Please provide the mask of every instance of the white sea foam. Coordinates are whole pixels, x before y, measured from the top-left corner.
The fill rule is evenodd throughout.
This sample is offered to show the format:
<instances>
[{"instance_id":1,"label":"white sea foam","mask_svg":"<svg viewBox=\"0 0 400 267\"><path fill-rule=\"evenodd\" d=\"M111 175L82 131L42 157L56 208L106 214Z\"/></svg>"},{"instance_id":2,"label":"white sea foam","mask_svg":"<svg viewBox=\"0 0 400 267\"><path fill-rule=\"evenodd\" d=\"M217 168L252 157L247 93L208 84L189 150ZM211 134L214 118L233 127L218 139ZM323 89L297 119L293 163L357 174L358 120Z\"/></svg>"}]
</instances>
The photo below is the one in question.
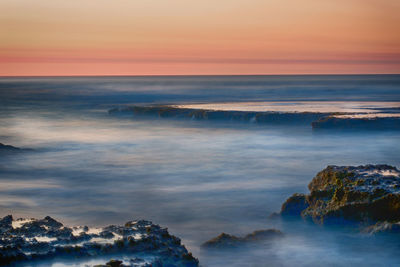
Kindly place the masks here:
<instances>
[{"instance_id":1,"label":"white sea foam","mask_svg":"<svg viewBox=\"0 0 400 267\"><path fill-rule=\"evenodd\" d=\"M13 220L12 223L12 227L15 229L20 228L26 223L32 222L34 220L30 219L16 219L18 220Z\"/></svg>"},{"instance_id":2,"label":"white sea foam","mask_svg":"<svg viewBox=\"0 0 400 267\"><path fill-rule=\"evenodd\" d=\"M384 118L400 118L400 113L368 113L364 114L352 114L338 115L334 115L333 117L337 118L341 118L360 119L365 119Z\"/></svg>"}]
</instances>

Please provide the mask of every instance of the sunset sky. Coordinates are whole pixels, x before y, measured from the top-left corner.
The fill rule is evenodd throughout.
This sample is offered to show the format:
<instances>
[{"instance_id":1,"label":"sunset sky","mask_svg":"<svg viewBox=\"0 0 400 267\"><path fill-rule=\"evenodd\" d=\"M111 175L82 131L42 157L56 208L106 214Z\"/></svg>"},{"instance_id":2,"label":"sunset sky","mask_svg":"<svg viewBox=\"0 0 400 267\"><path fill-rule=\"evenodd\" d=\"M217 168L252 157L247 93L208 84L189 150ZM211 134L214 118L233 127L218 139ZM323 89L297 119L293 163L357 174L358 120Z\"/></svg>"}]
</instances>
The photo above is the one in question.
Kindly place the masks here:
<instances>
[{"instance_id":1,"label":"sunset sky","mask_svg":"<svg viewBox=\"0 0 400 267\"><path fill-rule=\"evenodd\" d=\"M29 75L178 75L201 74L245 74L382 73L400 73L400 0L204 0L198 1L182 0L0 0L0 76Z\"/></svg>"}]
</instances>

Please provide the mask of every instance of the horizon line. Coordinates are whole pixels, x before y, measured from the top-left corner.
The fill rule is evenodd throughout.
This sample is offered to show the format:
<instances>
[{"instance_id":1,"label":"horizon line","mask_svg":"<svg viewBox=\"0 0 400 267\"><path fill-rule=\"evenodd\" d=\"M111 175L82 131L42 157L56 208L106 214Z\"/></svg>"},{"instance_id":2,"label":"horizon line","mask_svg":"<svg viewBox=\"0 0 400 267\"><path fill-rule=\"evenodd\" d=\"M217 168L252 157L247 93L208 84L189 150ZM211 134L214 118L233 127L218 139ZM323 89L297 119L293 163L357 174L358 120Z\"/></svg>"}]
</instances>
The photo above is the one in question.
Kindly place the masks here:
<instances>
[{"instance_id":1,"label":"horizon line","mask_svg":"<svg viewBox=\"0 0 400 267\"><path fill-rule=\"evenodd\" d=\"M134 74L122 75L112 75L114 74L106 75L108 74L102 75L103 74L97 75L84 75L86 74L80 75L0 75L0 78L58 78L69 77L193 77L200 76L198 77L205 76L223 76L227 77L232 76L373 76L384 75L391 76L400 75L400 73L356 73L352 74L346 73L318 73L314 74L306 73L302 74L300 73L296 74L295 73L291 74L144 74L138 75Z\"/></svg>"}]
</instances>

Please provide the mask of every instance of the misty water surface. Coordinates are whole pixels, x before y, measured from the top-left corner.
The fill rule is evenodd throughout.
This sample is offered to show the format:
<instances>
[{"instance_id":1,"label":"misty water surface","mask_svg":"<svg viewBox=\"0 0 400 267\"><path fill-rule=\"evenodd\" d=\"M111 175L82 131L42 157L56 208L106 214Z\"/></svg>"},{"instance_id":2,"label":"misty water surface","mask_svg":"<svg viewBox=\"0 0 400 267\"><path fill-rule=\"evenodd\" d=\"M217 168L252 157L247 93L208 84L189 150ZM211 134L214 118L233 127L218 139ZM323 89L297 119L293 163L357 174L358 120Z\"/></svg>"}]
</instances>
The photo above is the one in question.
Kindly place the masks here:
<instances>
[{"instance_id":1,"label":"misty water surface","mask_svg":"<svg viewBox=\"0 0 400 267\"><path fill-rule=\"evenodd\" d=\"M352 165L384 163L400 167L400 132L317 133L307 126L285 127L241 123L176 120L120 118L108 115L108 109L123 104L148 103L170 103L271 100L308 100L400 101L399 76L387 76L303 76L241 77L157 77L81 78L1 79L0 142L35 150L9 155L1 155L0 170L0 215L12 214L16 217L41 217L49 215L71 225L95 225L120 224L133 219L147 219L169 228L170 232L182 238L183 242L205 266L238 265L306 266L323 264L329 266L360 264L373 266L382 263L389 265L399 265L398 242L384 237L369 237L348 231L326 230L297 221L283 222L267 218L271 213L279 210L283 201L295 192L307 192L307 185L314 175L328 165ZM287 234L284 240L255 249L224 255L212 255L201 252L198 245L222 232L240 235L271 227L280 229Z\"/></svg>"}]
</instances>

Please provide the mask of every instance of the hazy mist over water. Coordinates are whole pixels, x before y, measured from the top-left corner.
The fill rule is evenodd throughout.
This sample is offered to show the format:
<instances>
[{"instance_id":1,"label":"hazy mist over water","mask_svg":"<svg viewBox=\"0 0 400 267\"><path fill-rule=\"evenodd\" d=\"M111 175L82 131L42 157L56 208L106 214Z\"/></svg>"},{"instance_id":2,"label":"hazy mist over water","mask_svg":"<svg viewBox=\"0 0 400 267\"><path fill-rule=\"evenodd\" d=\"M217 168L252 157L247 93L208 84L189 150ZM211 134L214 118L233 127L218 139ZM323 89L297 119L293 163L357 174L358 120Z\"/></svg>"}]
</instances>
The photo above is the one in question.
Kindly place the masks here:
<instances>
[{"instance_id":1,"label":"hazy mist over water","mask_svg":"<svg viewBox=\"0 0 400 267\"><path fill-rule=\"evenodd\" d=\"M314 132L310 126L274 126L247 123L121 118L108 115L108 109L121 105L155 103L208 103L230 101L400 101L400 75L368 75L364 76L226 76L160 77L91 77L69 78L0 78L0 142L35 150L27 152L1 156L0 169L0 215L12 214L16 217L41 217L49 215L71 225L95 225L120 224L133 219L147 219L168 228L172 234L178 235L204 266L265 266L307 266L311 265L342 266L360 264L372 266L400 264L399 243L385 237L368 237L348 231L328 230L299 221L284 222L267 218L271 213L279 210L283 201L295 192L307 192L307 186L316 173L329 165L389 164L400 168L400 132ZM198 245L222 232L240 235L272 227L280 229L287 234L282 241L252 249L223 255L210 255L200 252Z\"/></svg>"}]
</instances>

